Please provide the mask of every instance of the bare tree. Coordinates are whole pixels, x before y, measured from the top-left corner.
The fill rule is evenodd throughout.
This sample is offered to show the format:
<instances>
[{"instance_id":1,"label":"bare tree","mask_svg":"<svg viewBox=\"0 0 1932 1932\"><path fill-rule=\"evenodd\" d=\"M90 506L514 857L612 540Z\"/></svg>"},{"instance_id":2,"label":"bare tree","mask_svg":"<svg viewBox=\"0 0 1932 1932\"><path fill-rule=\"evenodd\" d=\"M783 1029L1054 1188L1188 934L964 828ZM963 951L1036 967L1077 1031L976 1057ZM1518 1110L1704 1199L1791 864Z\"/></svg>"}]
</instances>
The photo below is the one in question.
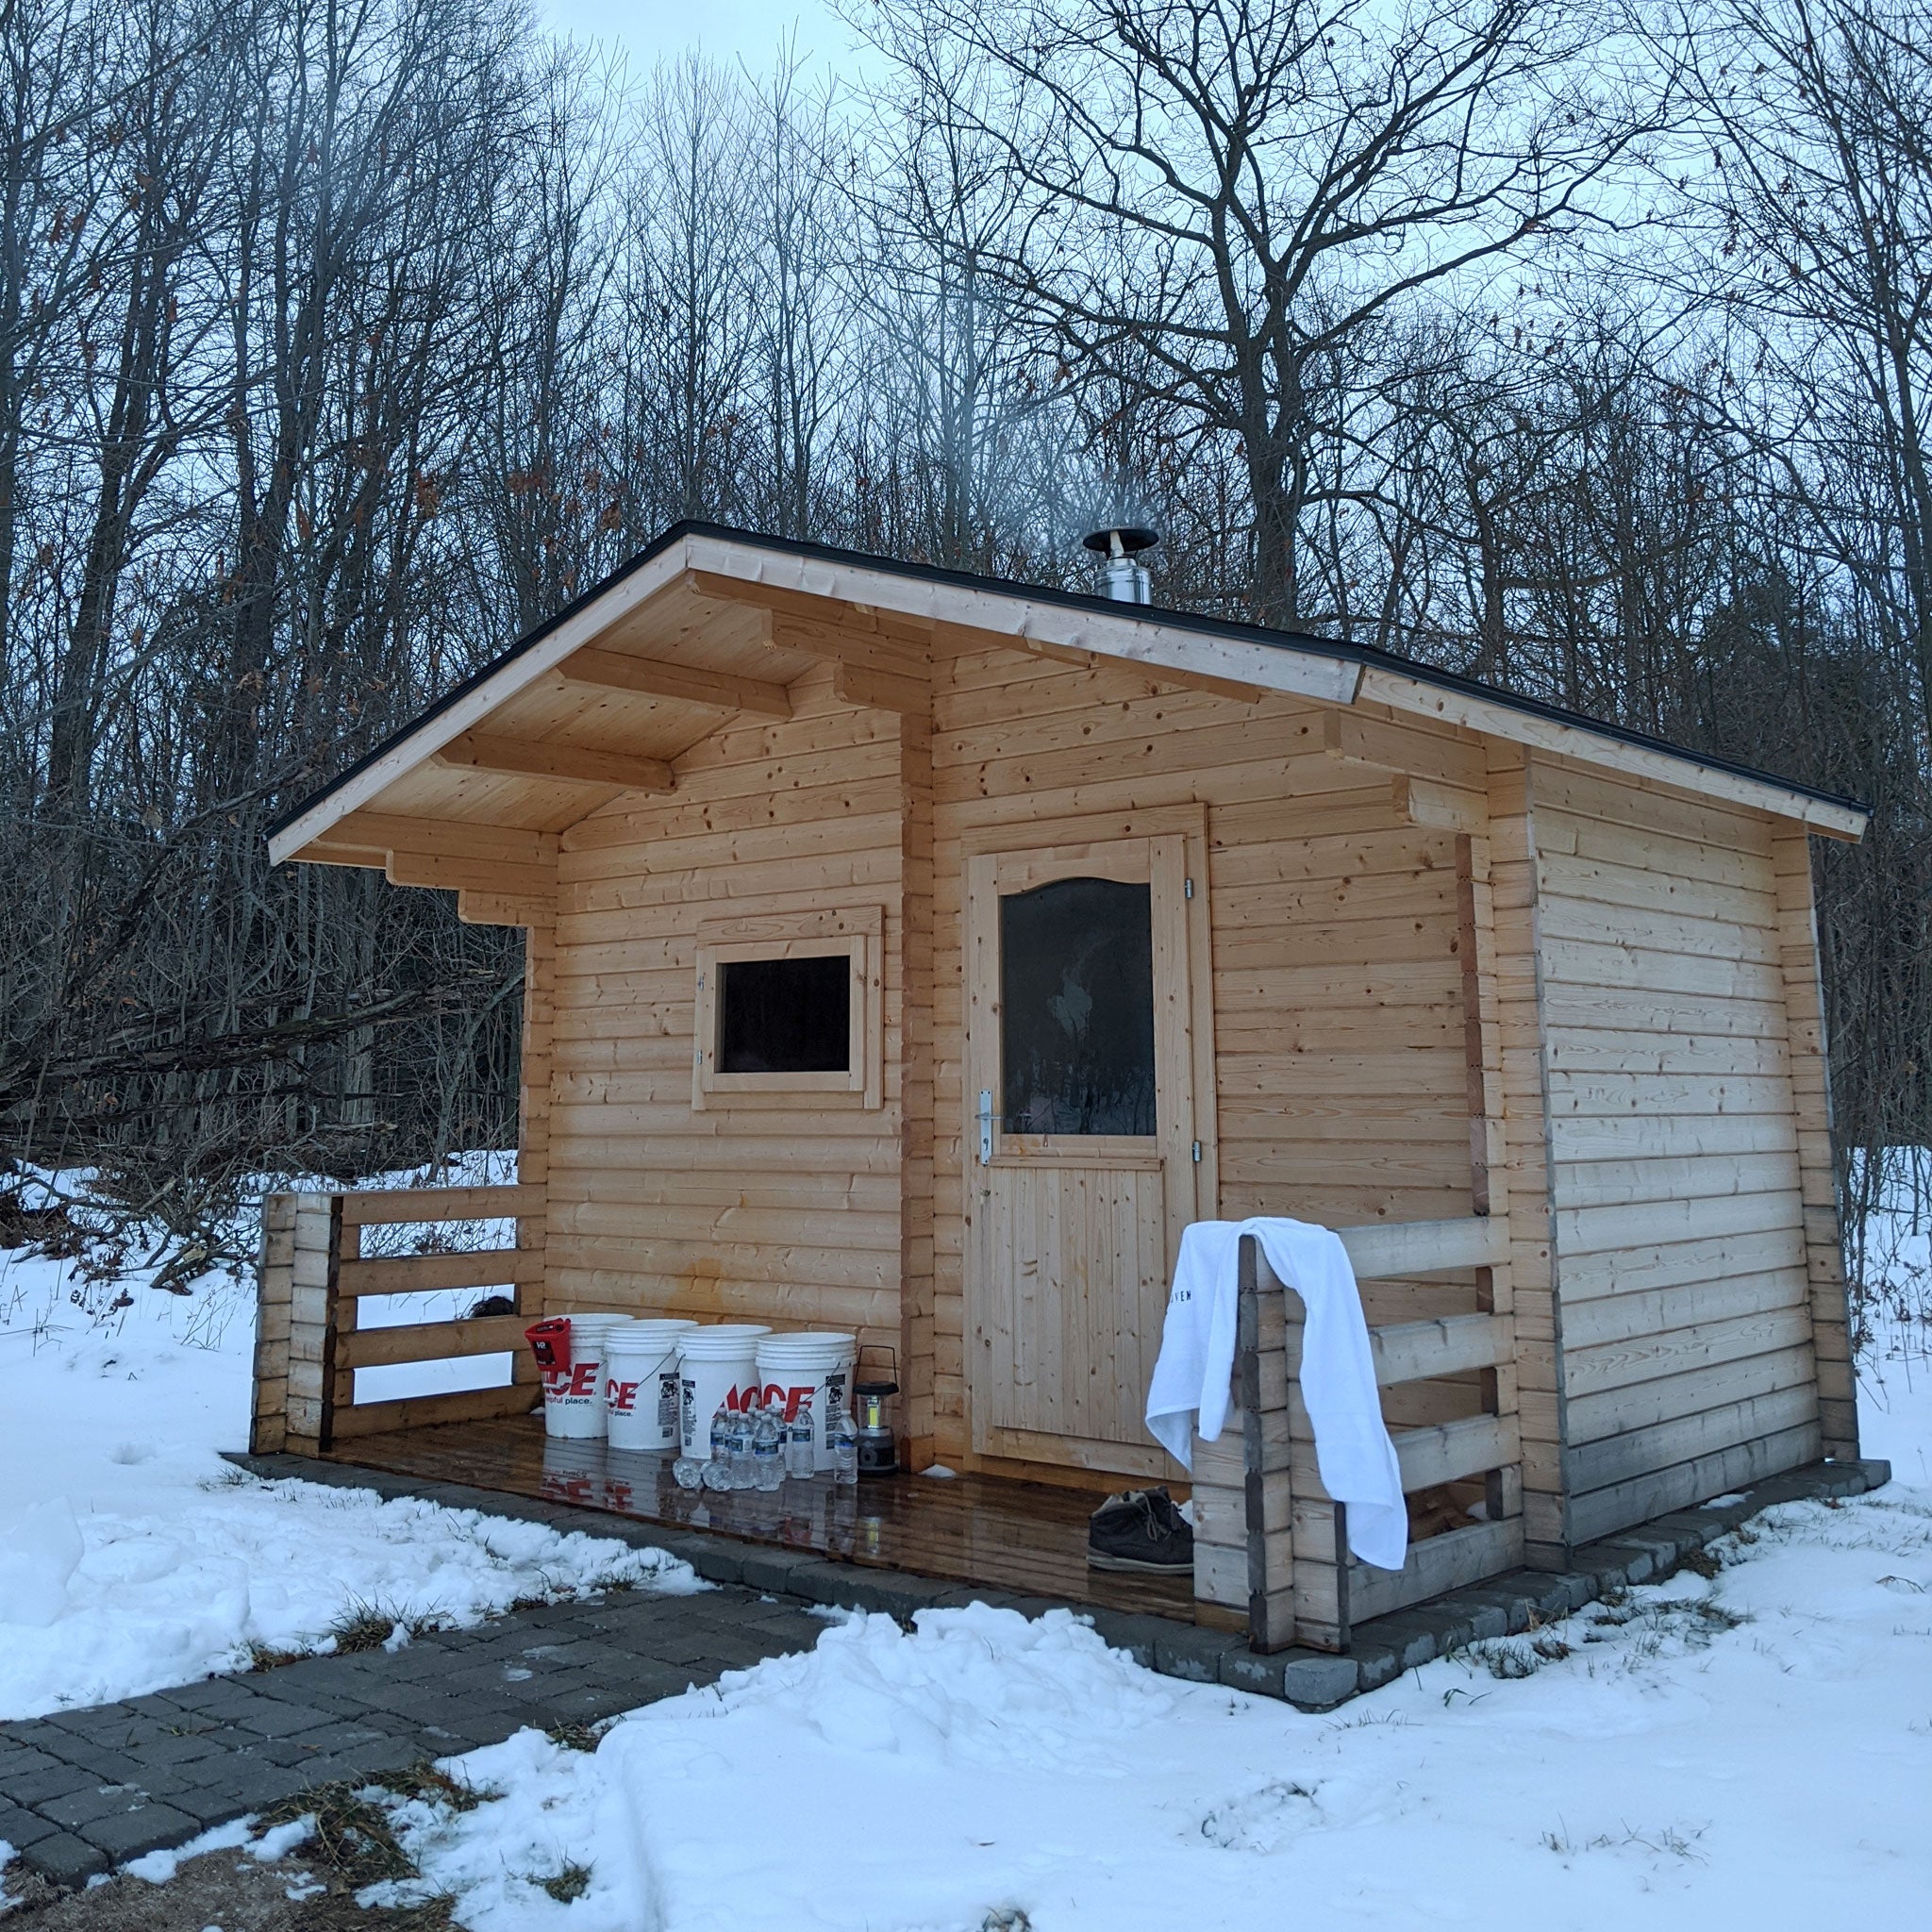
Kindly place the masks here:
<instances>
[{"instance_id":1,"label":"bare tree","mask_svg":"<svg viewBox=\"0 0 1932 1932\"><path fill-rule=\"evenodd\" d=\"M633 168L624 194L633 222L623 295L628 348L624 418L633 462L660 479L650 507L654 521L735 514L742 452L761 440L745 403L757 345L760 270L758 225L747 218L755 203L751 105L722 72L693 56L656 75L635 107Z\"/></svg>"},{"instance_id":2,"label":"bare tree","mask_svg":"<svg viewBox=\"0 0 1932 1932\"><path fill-rule=\"evenodd\" d=\"M1507 0L1422 0L1405 10L1298 0L889 0L865 15L895 77L858 104L808 91L790 50L763 81L693 61L642 81L552 46L515 0L0 0L0 896L43 916L0 924L0 1127L8 1158L96 1162L148 1208L197 1226L254 1165L355 1171L504 1141L513 1131L518 937L458 924L449 900L336 868L268 869L263 823L682 514L717 517L1041 582L1088 582L1074 540L1091 515L1158 523L1164 603L1326 627L1873 800L1873 837L1822 870L1840 1126L1855 1146L1932 1143L1932 721L1926 633L1927 97L1924 38L1899 0L1724 0L1630 53L1601 15Z\"/></svg>"},{"instance_id":3,"label":"bare tree","mask_svg":"<svg viewBox=\"0 0 1932 1932\"><path fill-rule=\"evenodd\" d=\"M1302 615L1300 525L1315 490L1309 471L1330 352L1395 304L1525 245L1553 246L1604 215L1594 190L1646 121L1627 98L1579 79L1586 48L1607 59L1602 22L1586 8L1558 10L1524 0L1448 0L1392 12L1317 0L885 0L856 19L916 82L919 101L998 144L1033 197L1023 240L998 264L1071 359L1113 368L1130 352L1151 356L1161 373L1157 389L1239 441L1247 471L1254 541L1253 607L1268 622L1291 625ZM969 66L999 79L990 108L956 81Z\"/></svg>"},{"instance_id":4,"label":"bare tree","mask_svg":"<svg viewBox=\"0 0 1932 1932\"><path fill-rule=\"evenodd\" d=\"M1670 49L1681 64L1712 147L1709 167L1679 183L1700 235L1704 295L1746 339L1736 359L1746 375L1729 410L1810 513L1836 558L1891 634L1932 735L1932 50L1921 9L1895 0L1725 0L1714 23L1707 9L1681 17Z\"/></svg>"}]
</instances>

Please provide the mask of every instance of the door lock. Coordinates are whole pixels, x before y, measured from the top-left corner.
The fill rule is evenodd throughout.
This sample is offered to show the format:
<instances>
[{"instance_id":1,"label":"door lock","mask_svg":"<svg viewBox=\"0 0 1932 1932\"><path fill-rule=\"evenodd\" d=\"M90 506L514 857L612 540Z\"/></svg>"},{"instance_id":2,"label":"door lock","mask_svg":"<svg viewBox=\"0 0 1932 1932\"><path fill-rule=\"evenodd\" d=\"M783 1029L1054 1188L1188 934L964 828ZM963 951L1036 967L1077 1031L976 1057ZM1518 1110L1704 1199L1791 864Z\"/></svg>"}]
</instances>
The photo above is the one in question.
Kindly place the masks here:
<instances>
[{"instance_id":1,"label":"door lock","mask_svg":"<svg viewBox=\"0 0 1932 1932\"><path fill-rule=\"evenodd\" d=\"M992 1158L993 1115L992 1110L992 1095L991 1090L981 1090L978 1099L979 1160L981 1165L990 1165Z\"/></svg>"}]
</instances>

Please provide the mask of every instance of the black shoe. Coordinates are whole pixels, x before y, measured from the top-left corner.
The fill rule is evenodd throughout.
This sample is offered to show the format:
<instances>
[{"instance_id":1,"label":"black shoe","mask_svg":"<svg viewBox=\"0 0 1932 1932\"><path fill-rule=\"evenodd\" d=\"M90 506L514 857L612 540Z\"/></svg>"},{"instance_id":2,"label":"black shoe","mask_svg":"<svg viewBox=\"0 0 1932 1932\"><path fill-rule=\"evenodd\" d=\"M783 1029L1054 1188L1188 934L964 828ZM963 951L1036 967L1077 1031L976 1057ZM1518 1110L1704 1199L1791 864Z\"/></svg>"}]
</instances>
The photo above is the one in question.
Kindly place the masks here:
<instances>
[{"instance_id":1,"label":"black shoe","mask_svg":"<svg viewBox=\"0 0 1932 1932\"><path fill-rule=\"evenodd\" d=\"M1193 1557L1193 1532L1163 1488L1108 1498L1091 1517L1087 1561L1091 1567L1108 1570L1167 1573L1191 1572Z\"/></svg>"}]
</instances>

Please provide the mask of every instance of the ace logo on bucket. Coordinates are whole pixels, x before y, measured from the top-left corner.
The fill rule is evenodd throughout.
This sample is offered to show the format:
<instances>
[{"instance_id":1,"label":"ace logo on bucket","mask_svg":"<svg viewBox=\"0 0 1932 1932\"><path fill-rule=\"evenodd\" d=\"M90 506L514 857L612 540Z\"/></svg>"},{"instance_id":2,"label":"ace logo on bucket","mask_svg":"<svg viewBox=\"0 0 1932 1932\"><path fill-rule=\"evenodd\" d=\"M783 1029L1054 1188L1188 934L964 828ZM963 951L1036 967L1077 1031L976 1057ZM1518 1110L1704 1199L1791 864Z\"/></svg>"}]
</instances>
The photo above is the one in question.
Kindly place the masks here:
<instances>
[{"instance_id":1,"label":"ace logo on bucket","mask_svg":"<svg viewBox=\"0 0 1932 1932\"><path fill-rule=\"evenodd\" d=\"M734 1410L745 1407L756 1395L759 1383L756 1363L758 1341L771 1331L761 1324L720 1324L698 1328L679 1338L679 1437L683 1455L700 1459L708 1458L711 1418L722 1404Z\"/></svg>"},{"instance_id":2,"label":"ace logo on bucket","mask_svg":"<svg viewBox=\"0 0 1932 1932\"><path fill-rule=\"evenodd\" d=\"M597 1360L577 1360L566 1369L544 1370L543 1383L546 1399L590 1399L597 1394L601 1365Z\"/></svg>"},{"instance_id":3,"label":"ace logo on bucket","mask_svg":"<svg viewBox=\"0 0 1932 1932\"><path fill-rule=\"evenodd\" d=\"M711 1417L720 1403L734 1412L754 1405L759 1392L755 1374L748 1374L743 1382L723 1386L702 1416L698 1416L701 1395L712 1395L717 1385L706 1378L682 1375L679 1384L679 1417L680 1443L685 1454L708 1457Z\"/></svg>"}]
</instances>

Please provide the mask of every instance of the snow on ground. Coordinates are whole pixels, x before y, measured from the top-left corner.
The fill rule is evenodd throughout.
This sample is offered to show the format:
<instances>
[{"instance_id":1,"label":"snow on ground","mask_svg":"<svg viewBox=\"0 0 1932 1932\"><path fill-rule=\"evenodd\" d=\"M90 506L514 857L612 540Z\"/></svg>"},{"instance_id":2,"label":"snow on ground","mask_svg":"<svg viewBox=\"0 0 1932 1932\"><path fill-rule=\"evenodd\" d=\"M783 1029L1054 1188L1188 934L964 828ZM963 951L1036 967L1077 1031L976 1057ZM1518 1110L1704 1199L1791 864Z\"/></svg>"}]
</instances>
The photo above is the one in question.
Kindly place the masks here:
<instances>
[{"instance_id":1,"label":"snow on ground","mask_svg":"<svg viewBox=\"0 0 1932 1932\"><path fill-rule=\"evenodd\" d=\"M1864 1454L1891 1461L1897 1479L1932 1491L1932 1214L1923 1210L1914 1193L1890 1211L1874 1215L1866 1230L1866 1279L1874 1286L1870 1333L1859 1354L1860 1433Z\"/></svg>"},{"instance_id":2,"label":"snow on ground","mask_svg":"<svg viewBox=\"0 0 1932 1932\"><path fill-rule=\"evenodd\" d=\"M253 1647L300 1652L329 1647L331 1624L363 1606L408 1624L473 1622L521 1598L580 1592L620 1581L675 1591L700 1587L690 1568L658 1552L408 1500L385 1504L374 1492L249 1478L217 1454L247 1445L252 1360L252 1288L212 1276L186 1297L87 1278L80 1258L54 1260L16 1252L0 1259L0 1719L118 1699L249 1665Z\"/></svg>"},{"instance_id":3,"label":"snow on ground","mask_svg":"<svg viewBox=\"0 0 1932 1932\"><path fill-rule=\"evenodd\" d=\"M1130 1932L1255 1923L1258 1907L1305 1929L1358 1924L1605 1927L1631 1913L1664 1928L1922 1924L1932 1883L1924 1805L1932 1787L1932 1493L1892 1491L1840 1507L1794 1505L1762 1517L1712 1581L1688 1574L1541 1633L1432 1665L1325 1718L1145 1673L1063 1612L1034 1623L987 1607L923 1613L910 1636L881 1616L844 1620L808 1655L777 1659L625 1719L588 1756L530 1731L460 1760L470 1782L506 1794L462 1816L413 1802L399 1811L426 1888L458 1894L458 1921L476 1932L724 1932L747 1923L844 1932L968 1932L1009 1923L1041 1932ZM539 1889L573 1862L591 1869L587 1892L565 1911Z\"/></svg>"},{"instance_id":4,"label":"snow on ground","mask_svg":"<svg viewBox=\"0 0 1932 1932\"><path fill-rule=\"evenodd\" d=\"M923 1613L909 1635L883 1616L841 1619L810 1654L776 1659L622 1720L589 1755L530 1731L458 1760L462 1776L502 1795L463 1815L413 1800L395 1812L426 1890L458 1895L457 1920L475 1932L730 1932L746 1924L856 1932L1151 1932L1274 1920L1313 1932L1365 1924L1580 1932L1631 1921L1698 1931L1924 1924L1932 1888L1932 1393L1924 1229L1900 1221L1860 1381L1867 1453L1893 1459L1900 1480L1846 1505L1795 1504L1766 1513L1721 1546L1714 1578L1688 1573L1541 1631L1433 1664L1326 1717L1145 1673L1064 1612L1033 1623L987 1607ZM581 1866L589 1883L567 1907L542 1889Z\"/></svg>"}]
</instances>

